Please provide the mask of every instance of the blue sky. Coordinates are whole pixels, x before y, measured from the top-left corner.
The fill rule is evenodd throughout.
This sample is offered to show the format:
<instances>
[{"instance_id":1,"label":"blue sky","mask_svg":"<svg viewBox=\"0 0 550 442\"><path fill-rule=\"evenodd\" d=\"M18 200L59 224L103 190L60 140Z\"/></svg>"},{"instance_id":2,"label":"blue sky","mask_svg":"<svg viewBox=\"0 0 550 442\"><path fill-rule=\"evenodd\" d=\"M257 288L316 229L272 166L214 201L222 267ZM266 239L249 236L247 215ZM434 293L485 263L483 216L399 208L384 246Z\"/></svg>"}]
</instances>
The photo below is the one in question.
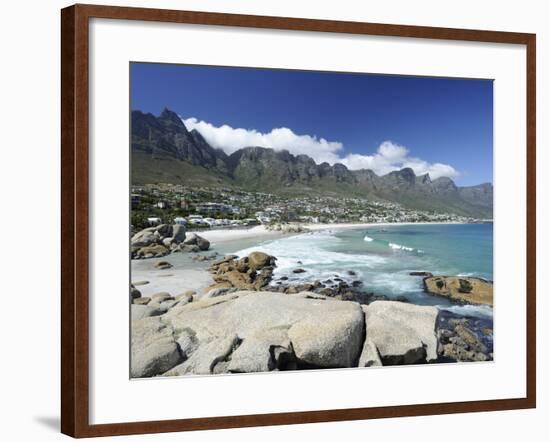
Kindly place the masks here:
<instances>
[{"instance_id":1,"label":"blue sky","mask_svg":"<svg viewBox=\"0 0 550 442\"><path fill-rule=\"evenodd\" d=\"M403 167L413 167L417 173L428 172L433 176L450 175L460 186L492 181L492 158L493 85L491 80L455 79L240 68L209 67L163 64L132 63L131 68L131 107L157 115L166 107L175 111L183 118L189 129L197 128L211 144L230 152L246 145L263 145L277 149L287 148L295 154L307 153L317 161L341 162L353 169L368 167L380 174Z\"/></svg>"}]
</instances>

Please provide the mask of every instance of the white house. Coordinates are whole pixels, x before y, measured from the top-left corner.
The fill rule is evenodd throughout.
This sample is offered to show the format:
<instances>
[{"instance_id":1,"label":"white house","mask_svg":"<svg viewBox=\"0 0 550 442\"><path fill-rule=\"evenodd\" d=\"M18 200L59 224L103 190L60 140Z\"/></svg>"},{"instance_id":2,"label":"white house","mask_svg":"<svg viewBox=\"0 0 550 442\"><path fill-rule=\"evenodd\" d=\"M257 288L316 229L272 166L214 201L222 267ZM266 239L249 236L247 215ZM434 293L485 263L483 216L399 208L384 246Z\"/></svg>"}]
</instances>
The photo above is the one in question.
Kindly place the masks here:
<instances>
[{"instance_id":1,"label":"white house","mask_svg":"<svg viewBox=\"0 0 550 442\"><path fill-rule=\"evenodd\" d=\"M155 226L161 224L162 221L161 218L157 217L149 217L148 216L147 221L150 226Z\"/></svg>"}]
</instances>

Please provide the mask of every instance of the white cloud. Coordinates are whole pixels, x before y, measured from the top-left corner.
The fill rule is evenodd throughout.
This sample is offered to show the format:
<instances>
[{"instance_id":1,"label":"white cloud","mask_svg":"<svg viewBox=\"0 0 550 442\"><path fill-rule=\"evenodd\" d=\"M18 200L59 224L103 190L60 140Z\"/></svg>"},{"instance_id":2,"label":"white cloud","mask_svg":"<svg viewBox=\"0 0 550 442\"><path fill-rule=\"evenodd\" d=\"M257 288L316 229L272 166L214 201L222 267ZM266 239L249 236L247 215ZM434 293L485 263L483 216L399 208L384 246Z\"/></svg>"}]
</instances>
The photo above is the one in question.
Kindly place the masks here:
<instances>
[{"instance_id":1,"label":"white cloud","mask_svg":"<svg viewBox=\"0 0 550 442\"><path fill-rule=\"evenodd\" d=\"M252 129L234 128L227 125L217 127L207 122L192 118L182 119L188 130L197 129L212 147L221 149L230 154L244 147L258 146L271 148L275 150L281 150L285 149L294 154L306 154L310 156L318 163L326 161L332 163L337 162L339 157L336 153L344 148L341 142L329 142L323 138L307 135L297 135L290 129L285 127L272 129L269 133L262 133Z\"/></svg>"},{"instance_id":2,"label":"white cloud","mask_svg":"<svg viewBox=\"0 0 550 442\"><path fill-rule=\"evenodd\" d=\"M384 141L378 148L376 153L372 155L349 154L340 160L344 164L350 169L354 170L359 169L371 169L380 176L387 173L407 167L412 168L417 176L427 173L434 179L444 176L451 178L459 177L459 172L450 165L439 163L430 163L421 159L409 156L409 150L405 147L390 141Z\"/></svg>"},{"instance_id":3,"label":"white cloud","mask_svg":"<svg viewBox=\"0 0 550 442\"><path fill-rule=\"evenodd\" d=\"M227 125L218 127L204 121L193 118L181 119L189 130L195 129L200 132L209 144L215 148L219 148L230 154L244 147L255 146L267 147L276 150L287 150L293 154L306 154L313 158L317 163L326 162L333 164L338 162L344 164L351 170L370 169L380 176L409 166L418 175L429 173L432 179L444 176L452 178L459 176L459 172L449 164L431 163L421 159L409 156L409 150L404 146L388 141L383 141L373 155L351 154L343 155L344 146L341 142L331 141L315 136L295 134L290 128L273 128L269 133L263 133L253 129L234 128Z\"/></svg>"}]
</instances>

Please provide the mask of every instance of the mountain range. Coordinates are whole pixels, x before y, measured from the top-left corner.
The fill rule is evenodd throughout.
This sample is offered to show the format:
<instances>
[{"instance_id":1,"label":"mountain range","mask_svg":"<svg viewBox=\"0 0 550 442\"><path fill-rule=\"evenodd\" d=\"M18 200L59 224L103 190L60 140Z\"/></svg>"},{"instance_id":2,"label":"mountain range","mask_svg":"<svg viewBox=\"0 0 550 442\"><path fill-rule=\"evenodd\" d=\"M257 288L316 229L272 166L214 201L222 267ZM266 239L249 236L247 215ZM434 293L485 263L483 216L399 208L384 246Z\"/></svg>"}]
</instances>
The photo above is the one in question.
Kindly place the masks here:
<instances>
[{"instance_id":1,"label":"mountain range","mask_svg":"<svg viewBox=\"0 0 550 442\"><path fill-rule=\"evenodd\" d=\"M308 155L293 155L287 151L261 147L244 147L228 156L223 150L213 148L196 129L189 131L176 112L166 109L159 116L134 110L131 116L132 170L132 183L136 185L158 183L184 184L202 186L229 186L251 191L264 191L292 196L313 195L361 197L396 202L408 208L453 213L481 218L492 218L493 188L491 183L462 187L457 186L452 179L443 176L432 180L428 174L416 175L411 168L405 168L380 176L368 169L351 170L342 164L317 163Z\"/></svg>"}]
</instances>

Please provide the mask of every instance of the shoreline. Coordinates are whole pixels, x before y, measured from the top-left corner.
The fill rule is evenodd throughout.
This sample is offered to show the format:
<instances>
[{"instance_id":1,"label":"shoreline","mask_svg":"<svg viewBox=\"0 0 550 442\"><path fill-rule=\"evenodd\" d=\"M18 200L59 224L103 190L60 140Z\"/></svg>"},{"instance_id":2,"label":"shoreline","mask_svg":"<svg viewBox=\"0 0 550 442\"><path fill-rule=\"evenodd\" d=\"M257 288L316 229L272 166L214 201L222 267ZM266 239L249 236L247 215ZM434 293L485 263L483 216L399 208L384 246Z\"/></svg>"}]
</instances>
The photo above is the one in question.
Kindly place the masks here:
<instances>
[{"instance_id":1,"label":"shoreline","mask_svg":"<svg viewBox=\"0 0 550 442\"><path fill-rule=\"evenodd\" d=\"M131 278L133 283L145 280L150 283L137 287L145 297L160 292L167 292L174 295L190 290L196 291L200 298L208 287L214 283L212 276L208 271L209 261L202 263L191 261L191 257L181 253L176 258L177 263L170 259L172 255L144 260L132 260ZM220 257L226 255L233 245L232 242L239 243L245 241L253 242L257 245L266 240L275 240L281 238L290 238L325 231L341 231L357 229L376 229L394 226L427 225L462 225L470 223L450 222L402 222L398 223L377 223L297 224L304 228L304 232L289 232L274 230L268 230L265 225L243 228L218 229L196 233L212 243L211 252L221 252ZM175 266L167 270L160 270L154 267L155 262L169 260Z\"/></svg>"},{"instance_id":2,"label":"shoreline","mask_svg":"<svg viewBox=\"0 0 550 442\"><path fill-rule=\"evenodd\" d=\"M188 233L194 233L204 238L213 244L246 239L260 238L271 239L275 239L279 237L286 236L284 232L271 230L266 229L264 225L259 225L254 227L232 228L225 228L201 231L193 231Z\"/></svg>"},{"instance_id":3,"label":"shoreline","mask_svg":"<svg viewBox=\"0 0 550 442\"><path fill-rule=\"evenodd\" d=\"M339 223L331 224L327 223L311 224L305 224L299 223L287 225L298 225L304 228L304 232L287 232L267 229L265 225L260 225L249 228L238 228L220 229L192 232L203 237L213 243L221 243L236 240L257 238L258 239L275 239L286 236L294 236L314 232L329 230L346 230L397 226L422 225L463 225L472 223L454 222L407 222L389 223Z\"/></svg>"}]
</instances>

